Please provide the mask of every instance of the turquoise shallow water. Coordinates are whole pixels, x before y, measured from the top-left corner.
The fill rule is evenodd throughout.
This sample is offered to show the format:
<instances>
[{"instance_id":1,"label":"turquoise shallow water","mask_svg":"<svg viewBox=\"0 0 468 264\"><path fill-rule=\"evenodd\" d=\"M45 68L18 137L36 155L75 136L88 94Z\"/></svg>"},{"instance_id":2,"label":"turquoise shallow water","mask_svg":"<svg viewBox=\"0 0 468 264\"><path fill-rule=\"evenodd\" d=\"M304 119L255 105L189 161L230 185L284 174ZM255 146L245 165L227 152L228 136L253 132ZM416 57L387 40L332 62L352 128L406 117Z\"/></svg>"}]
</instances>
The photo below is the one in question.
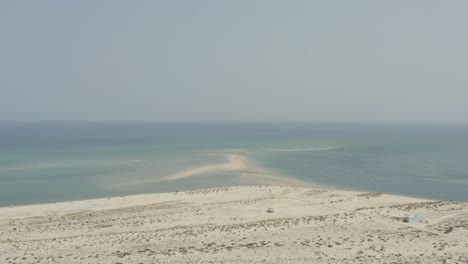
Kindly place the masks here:
<instances>
[{"instance_id":1,"label":"turquoise shallow water","mask_svg":"<svg viewBox=\"0 0 468 264\"><path fill-rule=\"evenodd\" d=\"M130 184L126 183L156 179L195 167L224 162L226 153L244 154L250 161L271 173L344 189L385 192L426 198L468 201L468 127L464 126L332 124L212 123L2 123L0 127L0 206L71 200L153 192L194 189L216 186L238 184L235 180L236 173L213 173L167 182L151 182L143 184Z\"/></svg>"}]
</instances>

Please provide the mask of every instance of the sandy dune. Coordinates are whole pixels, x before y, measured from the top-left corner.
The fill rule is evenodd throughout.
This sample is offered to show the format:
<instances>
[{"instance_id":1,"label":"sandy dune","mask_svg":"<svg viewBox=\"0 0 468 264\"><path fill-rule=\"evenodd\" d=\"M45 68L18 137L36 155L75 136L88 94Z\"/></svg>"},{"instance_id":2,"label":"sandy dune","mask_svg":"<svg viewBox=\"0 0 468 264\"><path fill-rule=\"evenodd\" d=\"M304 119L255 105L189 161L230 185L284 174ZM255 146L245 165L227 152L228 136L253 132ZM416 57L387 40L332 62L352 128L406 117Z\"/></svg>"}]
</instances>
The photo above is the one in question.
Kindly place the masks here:
<instances>
[{"instance_id":1,"label":"sandy dune","mask_svg":"<svg viewBox=\"0 0 468 264\"><path fill-rule=\"evenodd\" d=\"M271 186L246 186L242 187L226 187L195 191L130 196L52 204L0 208L0 263L334 263L468 263L468 207L466 203L443 201L435 201L373 193L364 193L311 188ZM400 217L406 214L419 214L427 217L428 223L402 223ZM268 213L267 208L274 208L274 213Z\"/></svg>"}]
</instances>

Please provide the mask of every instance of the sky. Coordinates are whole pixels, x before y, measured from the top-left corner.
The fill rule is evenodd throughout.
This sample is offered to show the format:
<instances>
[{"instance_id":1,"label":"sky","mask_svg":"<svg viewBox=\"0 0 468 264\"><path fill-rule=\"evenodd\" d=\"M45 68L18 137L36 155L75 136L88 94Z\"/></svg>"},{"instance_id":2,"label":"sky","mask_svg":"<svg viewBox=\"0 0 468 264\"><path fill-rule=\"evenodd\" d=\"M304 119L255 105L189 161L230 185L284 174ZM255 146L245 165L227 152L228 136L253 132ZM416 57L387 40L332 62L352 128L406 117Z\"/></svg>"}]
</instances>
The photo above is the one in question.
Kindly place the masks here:
<instances>
[{"instance_id":1,"label":"sky","mask_svg":"<svg viewBox=\"0 0 468 264\"><path fill-rule=\"evenodd\" d=\"M0 1L0 121L285 121L320 122L468 123L468 1L461 0L441 1L424 0L404 1L309 1L241 0L237 1L201 0L133 1L103 0L61 1Z\"/></svg>"}]
</instances>

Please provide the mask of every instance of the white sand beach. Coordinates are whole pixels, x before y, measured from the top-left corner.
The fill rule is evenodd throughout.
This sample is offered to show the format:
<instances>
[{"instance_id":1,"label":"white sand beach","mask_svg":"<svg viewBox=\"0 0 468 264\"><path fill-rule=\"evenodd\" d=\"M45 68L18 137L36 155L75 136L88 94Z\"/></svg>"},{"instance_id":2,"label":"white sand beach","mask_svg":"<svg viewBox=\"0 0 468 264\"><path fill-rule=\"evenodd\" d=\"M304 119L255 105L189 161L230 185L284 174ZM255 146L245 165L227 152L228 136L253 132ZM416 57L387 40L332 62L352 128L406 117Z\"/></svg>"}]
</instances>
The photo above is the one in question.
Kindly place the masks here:
<instances>
[{"instance_id":1,"label":"white sand beach","mask_svg":"<svg viewBox=\"0 0 468 264\"><path fill-rule=\"evenodd\" d=\"M69 202L0 208L0 263L335 263L468 263L468 204L460 202L435 201L375 193L365 193L325 189L281 186L234 186L194 191L139 195ZM407 214L416 214L426 217L427 223L403 223L400 218ZM274 212L267 212L270 207Z\"/></svg>"}]
</instances>

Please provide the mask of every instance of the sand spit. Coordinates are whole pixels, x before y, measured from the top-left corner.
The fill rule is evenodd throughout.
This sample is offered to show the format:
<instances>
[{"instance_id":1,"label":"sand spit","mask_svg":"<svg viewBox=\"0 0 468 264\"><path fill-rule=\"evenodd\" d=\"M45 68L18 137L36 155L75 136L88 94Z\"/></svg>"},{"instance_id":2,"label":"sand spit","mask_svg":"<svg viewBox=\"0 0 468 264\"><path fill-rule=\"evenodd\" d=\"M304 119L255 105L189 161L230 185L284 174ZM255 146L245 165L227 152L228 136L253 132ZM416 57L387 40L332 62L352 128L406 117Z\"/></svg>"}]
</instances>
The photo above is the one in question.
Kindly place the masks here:
<instances>
[{"instance_id":1,"label":"sand spit","mask_svg":"<svg viewBox=\"0 0 468 264\"><path fill-rule=\"evenodd\" d=\"M241 187L226 187L184 192L140 195L63 203L0 208L0 263L213 263L468 263L468 204L460 202L435 201L374 193L364 193L311 188L272 186L245 186ZM417 214L426 216L428 223L403 223L400 218L406 214ZM274 208L274 213L268 213L267 208Z\"/></svg>"},{"instance_id":2,"label":"sand spit","mask_svg":"<svg viewBox=\"0 0 468 264\"><path fill-rule=\"evenodd\" d=\"M244 156L233 154L226 155L227 161L224 163L207 165L186 170L172 175L154 178L155 179L148 179L129 182L124 183L114 184L107 185L107 187L111 187L115 188L121 185L137 185L151 183L167 181L177 180L209 173L224 172L239 172L248 171L252 169L249 165L246 158Z\"/></svg>"},{"instance_id":3,"label":"sand spit","mask_svg":"<svg viewBox=\"0 0 468 264\"><path fill-rule=\"evenodd\" d=\"M236 172L240 173L236 176L234 176L233 181L239 184L252 185L283 185L292 186L313 187L317 187L317 185L294 179L271 174L263 169L257 167L248 162L247 157L236 154L226 154L226 163L207 165L186 170L172 175L150 179L149 179L117 184L117 186L124 184L125 185L134 185L168 181L184 179L185 178L199 176L203 174L213 173ZM114 185L106 185L111 186L115 187L115 183Z\"/></svg>"},{"instance_id":4,"label":"sand spit","mask_svg":"<svg viewBox=\"0 0 468 264\"><path fill-rule=\"evenodd\" d=\"M239 155L229 154L227 157L227 162L222 164L217 164L204 166L184 171L168 177L164 178L166 180L173 180L185 178L201 174L211 173L218 172L228 172L248 170L249 168L247 161L245 158Z\"/></svg>"}]
</instances>

